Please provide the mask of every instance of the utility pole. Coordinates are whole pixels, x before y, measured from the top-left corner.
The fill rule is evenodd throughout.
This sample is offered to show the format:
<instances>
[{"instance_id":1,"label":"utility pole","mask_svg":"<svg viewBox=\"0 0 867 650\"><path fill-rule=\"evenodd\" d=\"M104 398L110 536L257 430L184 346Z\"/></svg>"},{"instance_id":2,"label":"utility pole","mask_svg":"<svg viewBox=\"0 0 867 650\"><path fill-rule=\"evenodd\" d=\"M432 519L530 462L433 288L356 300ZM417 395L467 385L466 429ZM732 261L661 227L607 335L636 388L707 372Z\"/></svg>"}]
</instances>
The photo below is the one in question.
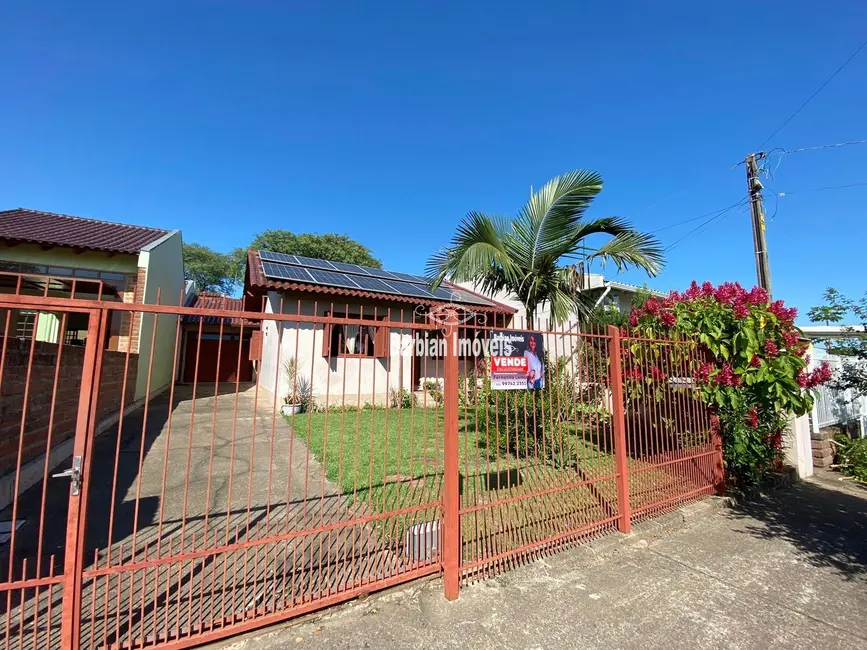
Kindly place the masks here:
<instances>
[{"instance_id":1,"label":"utility pole","mask_svg":"<svg viewBox=\"0 0 867 650\"><path fill-rule=\"evenodd\" d=\"M766 157L763 152L749 154L746 158L747 182L751 211L754 246L758 284L771 295L771 281L767 245L765 235L765 219L761 191L763 187L758 177L758 168L757 161Z\"/></svg>"}]
</instances>

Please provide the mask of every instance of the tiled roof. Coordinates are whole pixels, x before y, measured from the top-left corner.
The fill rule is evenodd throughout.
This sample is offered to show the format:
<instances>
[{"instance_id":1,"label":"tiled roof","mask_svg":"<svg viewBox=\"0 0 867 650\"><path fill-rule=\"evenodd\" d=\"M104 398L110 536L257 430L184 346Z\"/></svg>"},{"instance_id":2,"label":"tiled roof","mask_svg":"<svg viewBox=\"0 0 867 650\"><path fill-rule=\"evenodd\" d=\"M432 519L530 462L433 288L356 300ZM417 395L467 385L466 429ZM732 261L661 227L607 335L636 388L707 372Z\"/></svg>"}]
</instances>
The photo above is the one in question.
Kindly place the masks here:
<instances>
[{"instance_id":1,"label":"tiled roof","mask_svg":"<svg viewBox=\"0 0 867 650\"><path fill-rule=\"evenodd\" d=\"M443 301L432 300L418 297L375 292L357 289L352 289L291 281L279 281L270 279L265 275L259 255L257 250L249 250L247 262L247 281L250 287L264 289L292 290L330 295L347 296L409 303L415 305L441 305ZM484 297L491 304L487 306L473 304L469 306L475 311L484 311L513 314L517 311L511 307ZM455 286L457 290L468 291L464 288ZM481 295L474 292L469 292L475 295ZM453 286L448 283L443 283L448 286Z\"/></svg>"},{"instance_id":2,"label":"tiled roof","mask_svg":"<svg viewBox=\"0 0 867 650\"><path fill-rule=\"evenodd\" d=\"M64 246L88 250L136 254L148 245L168 234L167 230L102 221L28 209L19 208L0 212L0 239L16 243L32 243L55 246Z\"/></svg>"},{"instance_id":3,"label":"tiled roof","mask_svg":"<svg viewBox=\"0 0 867 650\"><path fill-rule=\"evenodd\" d=\"M243 311L243 300L239 298L232 298L218 293L210 292L202 292L197 294L189 306L197 309L212 310ZM186 323L199 323L199 316L184 315L182 320ZM221 319L218 317L210 317L206 316L204 319L204 324L219 324ZM223 323L227 325L240 326L242 319L238 318L232 318Z\"/></svg>"}]
</instances>

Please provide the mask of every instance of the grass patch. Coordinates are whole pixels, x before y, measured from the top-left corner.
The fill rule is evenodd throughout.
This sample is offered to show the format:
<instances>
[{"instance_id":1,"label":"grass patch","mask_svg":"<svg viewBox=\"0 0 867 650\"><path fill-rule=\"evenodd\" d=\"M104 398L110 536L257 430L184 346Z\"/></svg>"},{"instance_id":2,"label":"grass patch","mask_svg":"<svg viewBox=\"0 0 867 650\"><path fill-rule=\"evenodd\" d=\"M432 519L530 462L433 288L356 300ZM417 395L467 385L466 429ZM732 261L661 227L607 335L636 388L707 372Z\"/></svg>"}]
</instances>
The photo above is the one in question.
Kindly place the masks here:
<instances>
[{"instance_id":1,"label":"grass patch","mask_svg":"<svg viewBox=\"0 0 867 650\"><path fill-rule=\"evenodd\" d=\"M430 504L430 509L378 522L377 529L396 540L411 524L438 518L443 484L443 409L396 409L347 412L309 413L295 416L295 431L323 466L327 477L345 496L345 504L359 512L381 513ZM538 445L539 455L520 457L499 450L493 442L493 432L485 430L485 423L469 418L459 423L459 450L461 506L466 507L495 502L499 499L542 491L614 472L614 456L564 423L554 443ZM502 529L505 517L516 523L533 521L563 507L596 504L599 497L585 487L517 501L505 514L491 513L487 527ZM608 497L616 498L610 487L600 485ZM468 521L478 527L479 515Z\"/></svg>"}]
</instances>

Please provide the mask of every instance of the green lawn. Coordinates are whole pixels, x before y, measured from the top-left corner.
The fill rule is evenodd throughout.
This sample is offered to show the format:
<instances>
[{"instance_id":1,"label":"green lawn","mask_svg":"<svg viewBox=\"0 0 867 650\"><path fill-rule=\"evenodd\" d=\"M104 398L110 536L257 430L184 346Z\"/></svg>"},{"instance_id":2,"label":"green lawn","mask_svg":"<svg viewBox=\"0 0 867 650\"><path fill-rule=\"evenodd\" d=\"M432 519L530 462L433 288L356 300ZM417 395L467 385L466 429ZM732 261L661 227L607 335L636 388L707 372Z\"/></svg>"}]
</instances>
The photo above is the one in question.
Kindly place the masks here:
<instances>
[{"instance_id":1,"label":"green lawn","mask_svg":"<svg viewBox=\"0 0 867 650\"><path fill-rule=\"evenodd\" d=\"M432 505L416 513L381 521L376 527L392 539L397 538L411 524L436 518L442 489L443 459L443 408L430 409L416 408L303 414L295 416L294 429L325 468L327 478L344 493L346 504L359 512L382 513L415 506ZM614 458L566 423L559 428L553 450L544 441L537 444L538 452L526 458L497 451L492 426L471 416L461 420L459 434L462 508L556 488L587 479L614 473ZM599 504L600 491L609 499L617 499L613 480L598 484L598 491L579 488L554 491L514 502L508 509L489 508L465 518L465 524L473 528L472 537L478 537L480 529L503 530L505 517L515 526L567 509Z\"/></svg>"}]
</instances>

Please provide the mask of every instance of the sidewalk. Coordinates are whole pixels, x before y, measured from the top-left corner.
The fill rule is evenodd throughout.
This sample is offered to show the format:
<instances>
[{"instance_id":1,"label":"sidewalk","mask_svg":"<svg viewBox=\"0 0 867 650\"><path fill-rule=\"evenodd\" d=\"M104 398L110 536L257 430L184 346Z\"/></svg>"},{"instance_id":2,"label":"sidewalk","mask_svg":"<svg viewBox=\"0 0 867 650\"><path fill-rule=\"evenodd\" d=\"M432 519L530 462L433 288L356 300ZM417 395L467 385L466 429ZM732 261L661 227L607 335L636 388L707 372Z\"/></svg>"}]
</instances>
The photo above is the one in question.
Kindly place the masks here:
<instances>
[{"instance_id":1,"label":"sidewalk","mask_svg":"<svg viewBox=\"0 0 867 650\"><path fill-rule=\"evenodd\" d=\"M862 624L867 616L867 489L837 480L837 475L824 475L782 490L765 499L734 510L705 507L706 516L689 517L674 531L654 532L659 524L644 524L642 534L628 543L578 547L462 590L458 602L445 602L439 579L349 605L315 619L220 644L225 647L261 650L268 648L576 648L756 648L785 647L860 648L867 646L867 631Z\"/></svg>"}]
</instances>

